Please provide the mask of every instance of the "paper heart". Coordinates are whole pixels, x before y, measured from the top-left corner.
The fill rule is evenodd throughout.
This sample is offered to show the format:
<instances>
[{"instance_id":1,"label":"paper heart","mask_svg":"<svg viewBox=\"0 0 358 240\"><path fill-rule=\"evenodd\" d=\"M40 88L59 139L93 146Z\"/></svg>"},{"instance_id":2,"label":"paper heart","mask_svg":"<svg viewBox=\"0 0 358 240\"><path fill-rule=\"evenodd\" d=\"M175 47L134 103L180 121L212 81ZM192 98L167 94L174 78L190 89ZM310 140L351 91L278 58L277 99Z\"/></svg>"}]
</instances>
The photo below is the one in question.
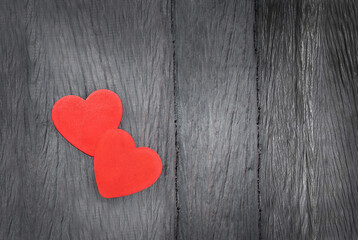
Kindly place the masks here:
<instances>
[{"instance_id":1,"label":"paper heart","mask_svg":"<svg viewBox=\"0 0 358 240\"><path fill-rule=\"evenodd\" d=\"M101 89L103 90L98 90L89 95L87 99L85 100L77 96L72 95L66 96L58 100L53 107L52 112L52 119L55 126L62 136L78 149L91 156L93 156L95 152L96 146L101 136L109 129L118 128L122 115L122 104L120 99L117 94L109 90Z\"/></svg>"},{"instance_id":2,"label":"paper heart","mask_svg":"<svg viewBox=\"0 0 358 240\"><path fill-rule=\"evenodd\" d=\"M130 134L120 129L115 129L111 130L108 130L102 137L98 144L94 158L94 166L95 176L99 192L104 198L111 198L129 195L145 189L152 185L160 176L162 169L162 162L158 154L150 148L144 147L140 147L136 148L133 140Z\"/></svg>"}]
</instances>

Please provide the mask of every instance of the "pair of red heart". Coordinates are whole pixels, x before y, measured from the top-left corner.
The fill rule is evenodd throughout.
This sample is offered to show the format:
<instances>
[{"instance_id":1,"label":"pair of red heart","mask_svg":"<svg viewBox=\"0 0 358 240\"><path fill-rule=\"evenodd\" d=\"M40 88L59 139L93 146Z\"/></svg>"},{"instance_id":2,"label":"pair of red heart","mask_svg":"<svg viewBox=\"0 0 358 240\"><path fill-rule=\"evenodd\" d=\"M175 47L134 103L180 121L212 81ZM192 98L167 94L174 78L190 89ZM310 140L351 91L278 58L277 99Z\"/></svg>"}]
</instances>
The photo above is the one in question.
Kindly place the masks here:
<instances>
[{"instance_id":1,"label":"pair of red heart","mask_svg":"<svg viewBox=\"0 0 358 240\"><path fill-rule=\"evenodd\" d=\"M123 130L118 129L122 116L122 103L119 97L114 92L103 89L94 92L85 100L77 96L72 95L66 96L57 101L53 107L52 112L52 119L56 128L61 134L66 139L77 148L87 154L94 157L94 171L99 192L103 197L108 198L120 197L138 192L147 188L153 184L160 176L162 169L162 163L158 154L150 148L142 147L136 148L131 135Z\"/></svg>"}]
</instances>

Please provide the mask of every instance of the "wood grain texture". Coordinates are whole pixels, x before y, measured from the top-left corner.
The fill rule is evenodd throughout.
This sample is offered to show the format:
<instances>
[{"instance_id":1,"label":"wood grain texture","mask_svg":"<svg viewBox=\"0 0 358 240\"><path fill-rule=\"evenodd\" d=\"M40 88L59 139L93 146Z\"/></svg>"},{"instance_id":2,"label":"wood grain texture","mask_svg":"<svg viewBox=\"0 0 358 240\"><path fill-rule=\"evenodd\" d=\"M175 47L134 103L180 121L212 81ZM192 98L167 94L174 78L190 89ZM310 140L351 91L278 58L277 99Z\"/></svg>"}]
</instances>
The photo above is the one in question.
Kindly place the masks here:
<instances>
[{"instance_id":1,"label":"wood grain texture","mask_svg":"<svg viewBox=\"0 0 358 240\"><path fill-rule=\"evenodd\" d=\"M358 2L346 0L257 0L257 4L250 0L145 1L45 0L1 0L0 8L0 239L262 239L358 239ZM163 173L157 182L147 190L130 196L108 200L99 196L94 176L93 159L73 147L56 131L51 120L52 105L61 97L72 94L86 98L91 92L104 87L118 93L123 102L124 113L120 128L131 133L138 146L148 146L157 151L163 160ZM257 47L257 60L254 49L254 39Z\"/></svg>"},{"instance_id":2,"label":"wood grain texture","mask_svg":"<svg viewBox=\"0 0 358 240\"><path fill-rule=\"evenodd\" d=\"M22 177L27 171L26 167L22 163L25 158L25 154L22 150L27 148L23 133L28 130L26 115L26 103L23 98L28 93L27 68L28 63L26 31L24 18L25 10L25 4L20 1L10 1L3 1L0 5L0 109L0 198L1 202L0 215L0 239L19 239L21 228L21 219L24 213L23 210L24 203L21 198L25 192L25 183Z\"/></svg>"},{"instance_id":3,"label":"wood grain texture","mask_svg":"<svg viewBox=\"0 0 358 240\"><path fill-rule=\"evenodd\" d=\"M175 10L176 68L176 92L178 120L178 181L179 217L179 239L258 239L257 166L257 134L256 119L257 115L256 92L256 64L253 39L254 3L248 0L232 1L193 1L185 0L176 2Z\"/></svg>"},{"instance_id":4,"label":"wood grain texture","mask_svg":"<svg viewBox=\"0 0 358 240\"><path fill-rule=\"evenodd\" d=\"M261 166L260 168L261 216L262 239L358 239L358 233L358 110L358 83L357 79L358 61L358 46L357 42L358 28L357 20L358 14L358 4L354 1L315 1L311 0L297 1L282 1L260 0L259 7L259 19L258 44L260 55L259 67L260 125Z\"/></svg>"},{"instance_id":5,"label":"wood grain texture","mask_svg":"<svg viewBox=\"0 0 358 240\"><path fill-rule=\"evenodd\" d=\"M174 103L172 65L171 8L167 1L79 1L31 0L26 3L19 1L1 1L1 81L0 85L1 97L1 210L0 239L174 239L175 214L175 150ZM107 88L117 93L122 98L124 113L120 127L132 134L137 146L148 146L157 151L163 160L163 173L157 182L147 190L130 196L110 200L100 197L96 186L93 167L93 159L73 147L55 130L50 116L53 104L61 97L71 94L86 98L93 90Z\"/></svg>"}]
</instances>

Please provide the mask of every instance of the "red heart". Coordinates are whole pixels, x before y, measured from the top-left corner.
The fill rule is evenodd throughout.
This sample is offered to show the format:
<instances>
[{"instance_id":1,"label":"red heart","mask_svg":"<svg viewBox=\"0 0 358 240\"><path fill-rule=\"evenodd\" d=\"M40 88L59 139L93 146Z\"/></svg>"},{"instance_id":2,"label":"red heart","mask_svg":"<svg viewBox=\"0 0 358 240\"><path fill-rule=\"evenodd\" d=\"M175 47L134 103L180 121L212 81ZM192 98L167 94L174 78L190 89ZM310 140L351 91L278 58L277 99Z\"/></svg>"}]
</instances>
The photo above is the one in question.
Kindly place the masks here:
<instances>
[{"instance_id":1,"label":"red heart","mask_svg":"<svg viewBox=\"0 0 358 240\"><path fill-rule=\"evenodd\" d=\"M160 176L162 169L162 162L158 154L150 148L142 147L136 148L133 140L130 134L120 129L113 129L107 131L100 140L98 144L94 158L94 168L96 180L99 192L104 198L111 198L129 195L145 189L152 185Z\"/></svg>"},{"instance_id":2,"label":"red heart","mask_svg":"<svg viewBox=\"0 0 358 240\"><path fill-rule=\"evenodd\" d=\"M94 155L97 143L102 135L104 133L109 129L118 128L122 115L122 104L120 98L113 91L103 89L102 90L98 90L89 95L87 99L85 100L77 96L72 95L66 96L58 100L53 107L52 112L52 119L55 126L62 136L78 149L91 156Z\"/></svg>"}]
</instances>

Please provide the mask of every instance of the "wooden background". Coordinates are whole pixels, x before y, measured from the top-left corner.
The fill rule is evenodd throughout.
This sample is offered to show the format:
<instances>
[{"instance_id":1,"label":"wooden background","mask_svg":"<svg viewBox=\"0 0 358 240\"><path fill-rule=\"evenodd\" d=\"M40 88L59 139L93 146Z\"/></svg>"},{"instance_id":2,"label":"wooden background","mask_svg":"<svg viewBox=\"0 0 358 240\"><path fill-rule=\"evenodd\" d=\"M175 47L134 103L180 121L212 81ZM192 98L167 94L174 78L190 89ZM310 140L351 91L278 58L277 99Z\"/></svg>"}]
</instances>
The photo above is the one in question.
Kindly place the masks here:
<instances>
[{"instance_id":1,"label":"wooden background","mask_svg":"<svg viewBox=\"0 0 358 240\"><path fill-rule=\"evenodd\" d=\"M170 0L103 0L0 0L0 239L316 239L358 239L358 2L353 0ZM118 93L123 102L124 113L120 128L130 132L138 146L148 146L157 151L163 160L163 174L153 186L137 194L115 199L104 199L98 194L93 169L93 159L74 148L54 128L50 115L53 104L61 97L72 94L85 98L92 92L103 87Z\"/></svg>"}]
</instances>

